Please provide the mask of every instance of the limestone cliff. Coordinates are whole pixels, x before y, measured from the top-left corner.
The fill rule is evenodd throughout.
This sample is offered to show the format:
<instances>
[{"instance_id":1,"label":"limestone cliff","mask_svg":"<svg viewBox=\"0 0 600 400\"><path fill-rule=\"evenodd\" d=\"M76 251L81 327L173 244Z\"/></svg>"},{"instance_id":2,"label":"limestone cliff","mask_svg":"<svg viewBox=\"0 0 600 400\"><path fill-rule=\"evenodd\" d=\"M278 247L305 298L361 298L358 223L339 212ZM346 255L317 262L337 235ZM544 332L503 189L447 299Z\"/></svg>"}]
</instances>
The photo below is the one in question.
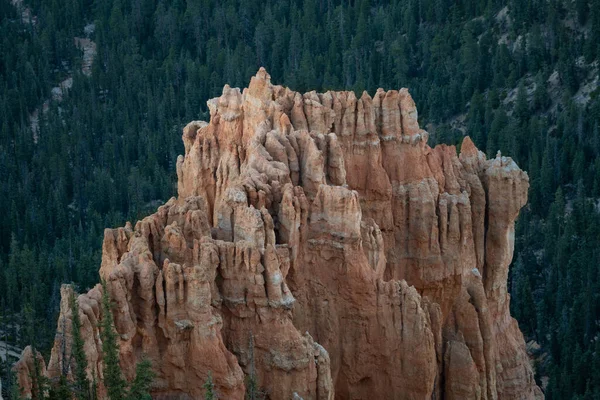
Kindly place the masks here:
<instances>
[{"instance_id":1,"label":"limestone cliff","mask_svg":"<svg viewBox=\"0 0 600 400\"><path fill-rule=\"evenodd\" d=\"M183 131L185 154L177 159L178 196L133 226L105 230L100 276L105 279L114 305L115 324L120 337L121 366L127 379L132 377L136 362L146 355L158 372L153 391L155 399L203 398L203 384L211 371L221 398L244 399L245 376L254 370L269 399L536 399L544 397L534 381L521 332L508 310L507 275L513 252L514 222L527 197L528 177L509 157L487 160L467 136L458 156L453 146L428 147L427 133L418 127L416 106L407 90L378 91L372 98L366 92L358 99L353 92L300 93L271 84L269 75L262 68L243 91L226 85L220 98L209 100L210 122L191 121ZM97 320L101 319L101 286L78 297L90 375L97 374L101 383L102 359ZM69 335L57 335L47 373L52 378L69 369ZM70 287L64 286L59 325L70 331Z\"/></svg>"}]
</instances>

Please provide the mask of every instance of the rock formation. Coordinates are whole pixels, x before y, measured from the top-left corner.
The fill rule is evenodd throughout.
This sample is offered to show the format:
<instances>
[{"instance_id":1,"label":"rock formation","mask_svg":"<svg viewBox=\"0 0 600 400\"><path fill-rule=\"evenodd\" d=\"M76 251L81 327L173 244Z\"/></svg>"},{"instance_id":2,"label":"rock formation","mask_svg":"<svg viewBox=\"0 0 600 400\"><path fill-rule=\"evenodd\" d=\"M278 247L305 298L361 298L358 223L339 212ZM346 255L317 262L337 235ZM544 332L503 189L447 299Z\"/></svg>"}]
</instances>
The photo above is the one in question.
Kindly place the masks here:
<instances>
[{"instance_id":1,"label":"rock formation","mask_svg":"<svg viewBox=\"0 0 600 400\"><path fill-rule=\"evenodd\" d=\"M19 361L13 366L13 370L16 374L18 384L24 394L29 398L32 392L37 393L39 392L39 388L34 388L35 382L33 377L38 376L44 376L48 375L43 357L39 352L35 351L35 359L34 356L34 351L31 346L27 346L22 352Z\"/></svg>"},{"instance_id":2,"label":"rock formation","mask_svg":"<svg viewBox=\"0 0 600 400\"><path fill-rule=\"evenodd\" d=\"M270 76L262 68L243 91L225 85L222 96L209 101L210 122L191 121L183 131L185 154L177 159L178 195L134 226L105 230L100 277L106 281L114 306L115 325L120 337L121 367L129 380L143 355L151 360L157 375L152 392L157 399L202 398L204 383L210 370L221 398L243 399L246 375L254 374L269 399L536 399L544 397L534 381L521 332L508 310L507 275L513 252L514 222L527 197L528 177L509 157L486 158L466 136L458 156L453 146L427 146L428 133L419 128L415 104L407 90L378 91L372 98L366 92L358 99L353 92L300 93L270 83ZM102 287L98 286L78 298L90 376L97 375L102 393L102 358L98 325ZM69 335L57 335L47 374L52 378L69 369L64 354L70 351ZM71 313L68 300L71 289L65 285L59 321L69 333Z\"/></svg>"}]
</instances>

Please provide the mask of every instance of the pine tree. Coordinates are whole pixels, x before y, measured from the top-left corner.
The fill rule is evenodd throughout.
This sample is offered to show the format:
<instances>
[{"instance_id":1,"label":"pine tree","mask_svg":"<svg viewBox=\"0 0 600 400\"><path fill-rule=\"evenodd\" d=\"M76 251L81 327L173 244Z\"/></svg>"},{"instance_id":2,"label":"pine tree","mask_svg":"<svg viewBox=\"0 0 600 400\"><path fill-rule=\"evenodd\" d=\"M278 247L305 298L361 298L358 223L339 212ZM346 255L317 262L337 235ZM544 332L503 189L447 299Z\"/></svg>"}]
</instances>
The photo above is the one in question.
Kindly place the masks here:
<instances>
[{"instance_id":1,"label":"pine tree","mask_svg":"<svg viewBox=\"0 0 600 400\"><path fill-rule=\"evenodd\" d=\"M33 360L33 371L30 372L31 388L31 398L35 400L45 399L47 396L49 388L49 382L47 377L42 372L42 367L38 358L39 354L37 347L37 337L35 311L29 304L27 304L24 311L25 315L25 336L30 343Z\"/></svg>"},{"instance_id":2,"label":"pine tree","mask_svg":"<svg viewBox=\"0 0 600 400\"><path fill-rule=\"evenodd\" d=\"M73 293L71 295L70 301L72 313L72 352L75 364L75 384L74 386L76 398L80 400L86 400L90 399L90 383L87 377L87 361L84 349L84 342L81 333L81 321L80 321L78 304Z\"/></svg>"},{"instance_id":3,"label":"pine tree","mask_svg":"<svg viewBox=\"0 0 600 400\"><path fill-rule=\"evenodd\" d=\"M13 376L11 382L10 387L9 400L22 400L24 399L21 393L21 389L18 383L16 376Z\"/></svg>"},{"instance_id":4,"label":"pine tree","mask_svg":"<svg viewBox=\"0 0 600 400\"><path fill-rule=\"evenodd\" d=\"M102 285L103 290L102 299L102 309L103 315L100 325L101 331L102 347L104 370L104 384L107 390L109 400L121 400L125 398L126 392L126 384L122 376L119 361L119 349L117 341L118 337L114 327L110 296L108 292L106 281L103 280Z\"/></svg>"},{"instance_id":5,"label":"pine tree","mask_svg":"<svg viewBox=\"0 0 600 400\"><path fill-rule=\"evenodd\" d=\"M45 399L47 397L49 390L49 382L47 377L43 375L42 370L38 356L39 354L36 348L32 344L32 349L34 369L30 376L32 386L31 391L32 399L37 400Z\"/></svg>"},{"instance_id":6,"label":"pine tree","mask_svg":"<svg viewBox=\"0 0 600 400\"><path fill-rule=\"evenodd\" d=\"M576 0L576 6L577 16L579 24L583 26L587 21L589 10L588 1L586 0Z\"/></svg>"},{"instance_id":7,"label":"pine tree","mask_svg":"<svg viewBox=\"0 0 600 400\"><path fill-rule=\"evenodd\" d=\"M92 373L93 378L92 379L90 398L90 400L97 400L97 382L95 370Z\"/></svg>"},{"instance_id":8,"label":"pine tree","mask_svg":"<svg viewBox=\"0 0 600 400\"><path fill-rule=\"evenodd\" d=\"M250 333L249 340L249 358L250 364L249 369L250 369L249 373L247 377L246 390L246 400L257 400L258 396L258 384L255 373L254 352L254 344L253 335L254 334Z\"/></svg>"},{"instance_id":9,"label":"pine tree","mask_svg":"<svg viewBox=\"0 0 600 400\"><path fill-rule=\"evenodd\" d=\"M61 400L72 399L73 395L72 391L66 378L64 375L61 375L57 384L50 389L48 400Z\"/></svg>"},{"instance_id":10,"label":"pine tree","mask_svg":"<svg viewBox=\"0 0 600 400\"><path fill-rule=\"evenodd\" d=\"M155 375L152 369L151 363L148 359L144 359L136 365L136 374L127 394L127 400L151 400L151 397L149 393L151 384Z\"/></svg>"},{"instance_id":11,"label":"pine tree","mask_svg":"<svg viewBox=\"0 0 600 400\"><path fill-rule=\"evenodd\" d=\"M535 80L535 89L533 95L533 110L535 111L542 110L546 108L548 104L548 96L546 87L546 83L541 73L537 73Z\"/></svg>"},{"instance_id":12,"label":"pine tree","mask_svg":"<svg viewBox=\"0 0 600 400\"><path fill-rule=\"evenodd\" d=\"M215 386L213 380L212 373L213 372L209 371L207 379L203 386L205 390L205 394L204 399L207 400L213 400L217 399L217 397L215 391Z\"/></svg>"},{"instance_id":13,"label":"pine tree","mask_svg":"<svg viewBox=\"0 0 600 400\"><path fill-rule=\"evenodd\" d=\"M530 113L528 104L527 91L523 81L521 81L518 87L517 96L514 113L519 122L522 123L528 118Z\"/></svg>"},{"instance_id":14,"label":"pine tree","mask_svg":"<svg viewBox=\"0 0 600 400\"><path fill-rule=\"evenodd\" d=\"M265 393L261 390L259 386L258 381L256 374L255 364L254 347L254 339L251 331L249 339L249 373L246 380L246 400L261 400L265 398Z\"/></svg>"}]
</instances>

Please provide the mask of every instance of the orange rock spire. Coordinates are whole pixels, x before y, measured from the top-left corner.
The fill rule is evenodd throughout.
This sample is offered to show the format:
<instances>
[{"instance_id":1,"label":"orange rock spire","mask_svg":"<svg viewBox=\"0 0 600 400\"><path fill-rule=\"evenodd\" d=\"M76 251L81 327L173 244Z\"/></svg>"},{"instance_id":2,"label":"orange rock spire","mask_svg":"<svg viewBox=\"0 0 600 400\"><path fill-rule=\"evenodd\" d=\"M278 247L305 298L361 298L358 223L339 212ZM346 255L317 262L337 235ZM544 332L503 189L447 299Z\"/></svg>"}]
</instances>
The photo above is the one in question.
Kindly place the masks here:
<instances>
[{"instance_id":1,"label":"orange rock spire","mask_svg":"<svg viewBox=\"0 0 600 400\"><path fill-rule=\"evenodd\" d=\"M262 67L245 90L225 86L221 97L209 100L210 122L191 121L183 131L185 154L177 159L178 195L132 227L105 230L101 271L114 302L115 327L120 335L121 367L130 380L138 360L147 355L157 372L153 392L154 398L201 398L209 370L222 399L244 399L244 375L253 372L270 399L536 399L544 397L535 383L520 330L510 314L506 280L513 252L514 222L527 197L528 177L509 157L487 160L467 136L459 157L452 146L427 146L428 133L419 128L415 104L407 90L378 91L372 99L365 91L358 99L353 92L299 93L273 84ZM99 286L78 298L90 374L103 371L97 320L101 318ZM47 374L53 378L61 373L63 336L57 335ZM60 320L70 327L69 290L64 286Z\"/></svg>"}]
</instances>

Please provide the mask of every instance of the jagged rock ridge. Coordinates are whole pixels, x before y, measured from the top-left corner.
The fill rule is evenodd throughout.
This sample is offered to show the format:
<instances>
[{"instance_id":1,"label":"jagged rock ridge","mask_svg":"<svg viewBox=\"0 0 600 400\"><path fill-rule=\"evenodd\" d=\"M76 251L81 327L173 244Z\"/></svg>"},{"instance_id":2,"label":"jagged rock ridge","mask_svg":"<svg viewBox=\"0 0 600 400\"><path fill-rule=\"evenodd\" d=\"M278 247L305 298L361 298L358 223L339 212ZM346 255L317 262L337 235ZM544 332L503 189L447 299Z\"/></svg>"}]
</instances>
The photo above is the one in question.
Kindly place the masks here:
<instances>
[{"instance_id":1,"label":"jagged rock ridge","mask_svg":"<svg viewBox=\"0 0 600 400\"><path fill-rule=\"evenodd\" d=\"M513 252L514 222L527 197L528 177L509 157L487 160L467 136L458 157L454 146L427 146L427 133L419 128L416 107L407 90L378 91L372 99L366 92L358 99L353 92L299 93L270 83L270 76L262 68L243 91L225 85L222 96L209 101L210 122L193 121L183 131L185 154L177 159L178 195L134 226L105 230L101 271L114 302L115 325L120 337L121 366L129 379L143 354L151 359L158 375L153 391L155 399L202 398L204 383L210 370L222 399L243 399L244 375L254 371L270 399L535 399L544 397L534 381L521 332L508 310L507 275ZM90 373L102 374L99 332L101 286L78 297ZM70 347L68 335L57 335L47 374L56 378L63 370ZM64 286L59 324L70 330L69 286ZM27 356L18 367L26 372Z\"/></svg>"}]
</instances>

